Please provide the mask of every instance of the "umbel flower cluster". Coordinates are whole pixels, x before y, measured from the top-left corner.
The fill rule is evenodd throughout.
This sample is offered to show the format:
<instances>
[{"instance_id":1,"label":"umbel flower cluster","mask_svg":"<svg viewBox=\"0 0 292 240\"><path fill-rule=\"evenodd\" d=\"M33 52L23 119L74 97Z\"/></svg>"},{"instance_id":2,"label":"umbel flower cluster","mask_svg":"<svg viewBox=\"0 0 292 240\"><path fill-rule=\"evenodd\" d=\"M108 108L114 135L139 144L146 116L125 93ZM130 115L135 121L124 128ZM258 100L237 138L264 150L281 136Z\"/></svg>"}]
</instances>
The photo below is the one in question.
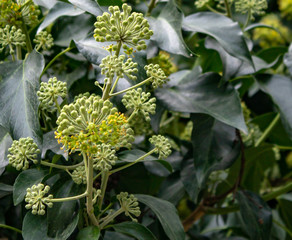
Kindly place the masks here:
<instances>
[{"instance_id":1,"label":"umbel flower cluster","mask_svg":"<svg viewBox=\"0 0 292 240\"><path fill-rule=\"evenodd\" d=\"M133 215L136 217L138 217L141 213L139 206L138 206L139 204L137 200L139 199L135 198L133 194L130 195L126 192L121 192L118 196L117 194L117 198L120 204L121 208L125 213L125 215L130 217L132 220L133 221L137 222L137 220L131 215Z\"/></svg>"},{"instance_id":2,"label":"umbel flower cluster","mask_svg":"<svg viewBox=\"0 0 292 240\"><path fill-rule=\"evenodd\" d=\"M50 34L46 31L42 31L36 35L34 40L32 41L36 44L36 48L38 51L41 47L44 50L48 50L54 45L53 40L54 42L52 35Z\"/></svg>"},{"instance_id":3,"label":"umbel flower cluster","mask_svg":"<svg viewBox=\"0 0 292 240\"><path fill-rule=\"evenodd\" d=\"M9 25L6 25L5 28L0 28L0 52L7 46L9 46L10 54L13 55L15 51L14 50L13 46L21 46L21 47L25 46L26 42L25 39L26 39L24 34L23 34L21 29L18 29L14 26L10 27Z\"/></svg>"}]
</instances>

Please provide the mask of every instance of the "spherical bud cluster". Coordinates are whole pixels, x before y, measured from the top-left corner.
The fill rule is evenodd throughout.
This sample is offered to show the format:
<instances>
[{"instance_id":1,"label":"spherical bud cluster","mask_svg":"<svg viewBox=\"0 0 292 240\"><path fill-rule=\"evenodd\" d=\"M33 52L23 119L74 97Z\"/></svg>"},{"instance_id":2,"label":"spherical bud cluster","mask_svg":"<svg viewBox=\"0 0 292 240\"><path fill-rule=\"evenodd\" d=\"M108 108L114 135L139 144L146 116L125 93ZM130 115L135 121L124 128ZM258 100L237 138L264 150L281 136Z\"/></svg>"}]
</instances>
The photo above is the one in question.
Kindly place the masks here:
<instances>
[{"instance_id":1,"label":"spherical bud cluster","mask_svg":"<svg viewBox=\"0 0 292 240\"><path fill-rule=\"evenodd\" d=\"M38 22L38 16L40 13L40 11L36 5L30 0L17 0L16 2L12 0L0 0L0 27L4 27L7 24L19 27L24 23L27 25L32 26L36 25Z\"/></svg>"},{"instance_id":2,"label":"spherical bud cluster","mask_svg":"<svg viewBox=\"0 0 292 240\"><path fill-rule=\"evenodd\" d=\"M109 171L116 162L117 161L117 157L115 155L115 150L113 150L111 145L103 144L102 144L98 146L97 153L93 155L93 167L95 170L104 171Z\"/></svg>"},{"instance_id":3,"label":"spherical bud cluster","mask_svg":"<svg viewBox=\"0 0 292 240\"><path fill-rule=\"evenodd\" d=\"M91 94L88 92L84 93L81 93L77 95L74 97L74 102L73 100L74 104L77 100L78 99L84 97L89 98L91 96L97 96L95 94Z\"/></svg>"},{"instance_id":4,"label":"spherical bud cluster","mask_svg":"<svg viewBox=\"0 0 292 240\"><path fill-rule=\"evenodd\" d=\"M126 4L122 5L123 12L121 12L118 6L110 6L108 9L110 13L105 12L102 16L98 16L95 24L94 37L98 42L114 41L135 47L139 51L147 48L145 41L142 39L149 39L153 35L153 31L149 29L149 24L147 20L143 16L143 14L134 12L131 14L132 8ZM117 50L117 45L115 45L113 50Z\"/></svg>"},{"instance_id":5,"label":"spherical bud cluster","mask_svg":"<svg viewBox=\"0 0 292 240\"><path fill-rule=\"evenodd\" d=\"M26 192L25 200L28 204L25 205L25 208L28 209L32 209L32 214L44 215L46 206L48 206L50 209L53 205L52 201L53 195L51 195L51 194L46 197L44 196L49 192L50 188L49 186L45 186L42 184L37 184L39 185L34 185L30 188L27 189L27 194Z\"/></svg>"},{"instance_id":6,"label":"spherical bud cluster","mask_svg":"<svg viewBox=\"0 0 292 240\"><path fill-rule=\"evenodd\" d=\"M262 133L258 125L257 125L253 123L249 122L247 125L248 129L248 134L242 134L242 139L245 145L245 146L250 147L255 145L255 144L262 135Z\"/></svg>"},{"instance_id":7,"label":"spherical bud cluster","mask_svg":"<svg viewBox=\"0 0 292 240\"><path fill-rule=\"evenodd\" d=\"M137 198L135 198L133 194L130 195L126 192L121 192L118 196L117 194L117 198L121 206L121 207L124 211L126 216L129 216L132 220L133 221L137 222L137 220L131 215L133 215L136 217L140 216L141 212L139 206L138 206L139 204Z\"/></svg>"},{"instance_id":8,"label":"spherical bud cluster","mask_svg":"<svg viewBox=\"0 0 292 240\"><path fill-rule=\"evenodd\" d=\"M77 184L86 184L87 181L86 176L85 166L80 166L78 167L73 171L71 177L72 175L72 180Z\"/></svg>"},{"instance_id":9,"label":"spherical bud cluster","mask_svg":"<svg viewBox=\"0 0 292 240\"><path fill-rule=\"evenodd\" d=\"M24 170L28 169L29 165L29 160L33 161L36 165L37 161L38 163L37 156L40 152L37 145L34 142L32 138L28 137L26 138L21 138L18 140L14 140L11 146L8 150L10 154L8 154L9 163L18 170Z\"/></svg>"},{"instance_id":10,"label":"spherical bud cluster","mask_svg":"<svg viewBox=\"0 0 292 240\"><path fill-rule=\"evenodd\" d=\"M160 68L162 69L166 76L168 76L173 73L177 71L177 66L173 63L171 58L169 54L167 52L161 51L160 51L158 55L155 57L148 60L148 63L159 64Z\"/></svg>"},{"instance_id":11,"label":"spherical bud cluster","mask_svg":"<svg viewBox=\"0 0 292 240\"><path fill-rule=\"evenodd\" d=\"M109 80L114 78L115 75L120 78L123 77L123 73L122 69L123 63L125 56L122 55L118 57L109 55L109 56L106 57L102 59L102 61L100 65L101 70L101 74L105 75L105 83L108 83Z\"/></svg>"},{"instance_id":12,"label":"spherical bud cluster","mask_svg":"<svg viewBox=\"0 0 292 240\"><path fill-rule=\"evenodd\" d=\"M149 139L150 143L154 145L156 150L155 152L158 154L159 154L159 159L166 159L171 153L171 144L170 144L168 139L165 137L161 135L154 135Z\"/></svg>"},{"instance_id":13,"label":"spherical bud cluster","mask_svg":"<svg viewBox=\"0 0 292 240\"><path fill-rule=\"evenodd\" d=\"M33 41L36 45L36 49L44 48L43 49L43 50L47 50L51 48L54 44L53 42L54 40L51 34L50 34L46 31L42 31L36 35L34 40Z\"/></svg>"},{"instance_id":14,"label":"spherical bud cluster","mask_svg":"<svg viewBox=\"0 0 292 240\"><path fill-rule=\"evenodd\" d=\"M278 30L278 31L273 30L275 29L263 28L256 28L253 32L253 39L257 41L259 41L259 45L263 48L266 48L274 46L285 45L286 42L285 39L289 40L290 36L290 32L289 28L288 28L282 24L280 19L277 15L273 14L269 14L262 18L261 22L259 23L266 25L271 26Z\"/></svg>"},{"instance_id":15,"label":"spherical bud cluster","mask_svg":"<svg viewBox=\"0 0 292 240\"><path fill-rule=\"evenodd\" d=\"M117 109L113 107L112 103L108 100L104 101L98 96L93 96L88 97L85 96L76 100L74 103L67 105L62 108L61 113L57 121L58 127L55 133L59 143L63 144L65 148L71 152L80 151L89 154L96 154L98 150L98 146L103 143L108 144L117 149L121 147L131 147L130 141L131 143L134 139L132 129L128 126L127 121L124 115L117 112Z\"/></svg>"},{"instance_id":16,"label":"spherical bud cluster","mask_svg":"<svg viewBox=\"0 0 292 240\"><path fill-rule=\"evenodd\" d=\"M137 68L138 64L134 62L133 62L132 58L128 58L123 64L122 68L123 74L127 76L128 78L132 80L136 80L138 78L132 74L134 74L138 73L138 69Z\"/></svg>"},{"instance_id":17,"label":"spherical bud cluster","mask_svg":"<svg viewBox=\"0 0 292 240\"><path fill-rule=\"evenodd\" d=\"M152 83L153 88L157 88L157 87L161 86L169 80L166 76L165 74L158 64L149 64L148 66L147 64L144 68L146 71L146 73Z\"/></svg>"},{"instance_id":18,"label":"spherical bud cluster","mask_svg":"<svg viewBox=\"0 0 292 240\"><path fill-rule=\"evenodd\" d=\"M131 127L136 135L153 135L153 131L151 125L149 121L146 121L143 115L138 113L136 117L131 119L130 123L129 121Z\"/></svg>"},{"instance_id":19,"label":"spherical bud cluster","mask_svg":"<svg viewBox=\"0 0 292 240\"><path fill-rule=\"evenodd\" d=\"M40 89L37 93L40 103L40 108L46 110L50 112L54 112L56 109L55 103L59 97L65 98L67 95L67 84L66 82L58 81L56 77L52 78L50 78L47 83L43 82L41 84Z\"/></svg>"},{"instance_id":20,"label":"spherical bud cluster","mask_svg":"<svg viewBox=\"0 0 292 240\"><path fill-rule=\"evenodd\" d=\"M280 13L281 11L281 16L288 19L289 20L291 20L292 18L292 1L290 0L279 0L278 2Z\"/></svg>"},{"instance_id":21,"label":"spherical bud cluster","mask_svg":"<svg viewBox=\"0 0 292 240\"><path fill-rule=\"evenodd\" d=\"M210 0L196 0L198 1L194 1L196 2L194 3L197 9L198 8L199 9L204 7L209 4L210 4Z\"/></svg>"},{"instance_id":22,"label":"spherical bud cluster","mask_svg":"<svg viewBox=\"0 0 292 240\"><path fill-rule=\"evenodd\" d=\"M142 92L142 88L138 88L137 90L134 89L127 92L123 97L122 102L128 110L129 109L134 109L134 112L136 112L136 115L141 114L142 114L146 121L150 121L151 120L149 114L155 114L156 104L155 105L156 99L155 97L154 97L150 99L149 98L152 94L148 92L149 93Z\"/></svg>"},{"instance_id":23,"label":"spherical bud cluster","mask_svg":"<svg viewBox=\"0 0 292 240\"><path fill-rule=\"evenodd\" d=\"M10 50L10 54L12 54L15 52L13 48L12 49L12 45L17 46L22 46L22 47L26 45L26 38L21 29L18 29L14 26L10 27L9 25L6 25L5 28L0 28L0 52L7 46L9 46Z\"/></svg>"},{"instance_id":24,"label":"spherical bud cluster","mask_svg":"<svg viewBox=\"0 0 292 240\"><path fill-rule=\"evenodd\" d=\"M244 14L248 12L250 12L251 16L251 19L254 20L254 15L261 15L265 14L265 11L263 10L267 9L267 1L265 0L241 0L235 2L235 8L236 12L238 12L242 14Z\"/></svg>"}]
</instances>

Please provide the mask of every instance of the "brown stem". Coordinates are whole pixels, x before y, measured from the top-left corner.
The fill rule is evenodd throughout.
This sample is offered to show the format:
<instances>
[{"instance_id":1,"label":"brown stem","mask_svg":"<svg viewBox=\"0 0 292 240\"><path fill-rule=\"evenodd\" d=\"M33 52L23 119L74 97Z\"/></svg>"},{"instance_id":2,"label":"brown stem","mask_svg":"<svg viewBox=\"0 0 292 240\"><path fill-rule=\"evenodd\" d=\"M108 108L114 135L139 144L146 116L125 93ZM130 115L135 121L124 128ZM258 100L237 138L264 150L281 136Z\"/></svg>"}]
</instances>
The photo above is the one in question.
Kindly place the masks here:
<instances>
[{"instance_id":1,"label":"brown stem","mask_svg":"<svg viewBox=\"0 0 292 240\"><path fill-rule=\"evenodd\" d=\"M204 206L204 202L202 201L196 209L186 218L183 222L184 231L187 232L192 226L195 222L205 215Z\"/></svg>"}]
</instances>

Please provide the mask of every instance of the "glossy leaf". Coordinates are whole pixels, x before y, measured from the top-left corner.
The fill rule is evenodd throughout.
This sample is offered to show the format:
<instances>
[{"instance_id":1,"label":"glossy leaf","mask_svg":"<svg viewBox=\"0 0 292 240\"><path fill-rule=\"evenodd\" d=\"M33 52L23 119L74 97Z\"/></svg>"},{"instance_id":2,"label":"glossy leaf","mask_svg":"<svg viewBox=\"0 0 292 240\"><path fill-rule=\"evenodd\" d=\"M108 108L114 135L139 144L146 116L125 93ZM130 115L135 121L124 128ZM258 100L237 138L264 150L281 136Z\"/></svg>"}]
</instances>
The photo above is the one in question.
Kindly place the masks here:
<instances>
[{"instance_id":1,"label":"glossy leaf","mask_svg":"<svg viewBox=\"0 0 292 240\"><path fill-rule=\"evenodd\" d=\"M168 236L170 240L183 240L185 239L185 235L183 227L179 218L177 214L177 211L173 204L167 201L161 199L146 195L139 194L135 194L135 197L137 197L139 202L141 202L149 207L155 214L159 220L164 230L166 235Z\"/></svg>"},{"instance_id":2,"label":"glossy leaf","mask_svg":"<svg viewBox=\"0 0 292 240\"><path fill-rule=\"evenodd\" d=\"M34 0L34 3L40 6L42 6L48 9L51 9L57 2L57 0L48 0L50 1L46 0Z\"/></svg>"},{"instance_id":3,"label":"glossy leaf","mask_svg":"<svg viewBox=\"0 0 292 240\"><path fill-rule=\"evenodd\" d=\"M218 85L221 78L219 75L211 73L204 74L197 78L193 78L192 71L189 71L188 75L183 78L188 82L180 81L180 84L170 88L165 88L156 90L155 95L159 101L161 101L168 110L180 112L195 113L205 113L226 124L239 129L245 132L247 131L246 125L243 118L239 96L235 89L229 84L219 87Z\"/></svg>"},{"instance_id":4,"label":"glossy leaf","mask_svg":"<svg viewBox=\"0 0 292 240\"><path fill-rule=\"evenodd\" d=\"M155 41L159 48L160 48L171 53L178 54L188 57L189 55L186 49L184 41L182 37L181 30L182 21L183 15L177 8L176 4L174 0L169 0L165 6L160 13L157 19L152 18L148 18L151 30L153 30L154 33L150 40Z\"/></svg>"},{"instance_id":5,"label":"glossy leaf","mask_svg":"<svg viewBox=\"0 0 292 240\"><path fill-rule=\"evenodd\" d=\"M176 176L177 177L173 176L175 177L170 177L166 179L163 183L160 188L160 191L158 196L163 199L172 203L172 204L177 205L180 200L182 199L185 194L185 189L183 184L181 180Z\"/></svg>"},{"instance_id":6,"label":"glossy leaf","mask_svg":"<svg viewBox=\"0 0 292 240\"><path fill-rule=\"evenodd\" d=\"M94 15L94 16L98 16L102 14L103 12L96 1L92 0L69 0L69 2L81 9Z\"/></svg>"},{"instance_id":7,"label":"glossy leaf","mask_svg":"<svg viewBox=\"0 0 292 240\"><path fill-rule=\"evenodd\" d=\"M212 37L217 40L224 49L231 55L237 58L248 62L252 67L253 65L252 60L241 30L238 23L234 22L229 18L222 15L211 12L200 12L187 16L183 21L183 28L188 31L203 33L208 35Z\"/></svg>"},{"instance_id":8,"label":"glossy leaf","mask_svg":"<svg viewBox=\"0 0 292 240\"><path fill-rule=\"evenodd\" d=\"M62 16L76 16L81 14L85 12L84 11L68 3L58 1L50 10L48 14L46 16L44 20L39 27L37 31L37 33L38 33L44 29L52 23L57 19Z\"/></svg>"},{"instance_id":9,"label":"glossy leaf","mask_svg":"<svg viewBox=\"0 0 292 240\"><path fill-rule=\"evenodd\" d=\"M81 229L76 238L76 240L98 240L100 237L100 229L96 226L88 226L88 227Z\"/></svg>"},{"instance_id":10,"label":"glossy leaf","mask_svg":"<svg viewBox=\"0 0 292 240\"><path fill-rule=\"evenodd\" d=\"M134 237L138 240L156 240L156 238L150 230L141 224L134 222L125 222L113 225L112 224L113 229L117 232L121 233Z\"/></svg>"},{"instance_id":11,"label":"glossy leaf","mask_svg":"<svg viewBox=\"0 0 292 240\"><path fill-rule=\"evenodd\" d=\"M272 215L271 210L268 206L260 197L255 194L251 192L245 191L237 191L236 198L239 203L240 208L240 212L244 223L246 232L249 236L251 240L261 240L270 239L270 233L272 225Z\"/></svg>"},{"instance_id":12,"label":"glossy leaf","mask_svg":"<svg viewBox=\"0 0 292 240\"><path fill-rule=\"evenodd\" d=\"M103 240L111 240L115 239L122 240L134 240L134 238L126 236L126 235L119 233L110 231L106 231L104 236Z\"/></svg>"},{"instance_id":13,"label":"glossy leaf","mask_svg":"<svg viewBox=\"0 0 292 240\"><path fill-rule=\"evenodd\" d=\"M288 69L290 73L291 76L292 74L292 43L289 48L288 54L287 52L284 56L284 60L283 61L286 66Z\"/></svg>"},{"instance_id":14,"label":"glossy leaf","mask_svg":"<svg viewBox=\"0 0 292 240\"><path fill-rule=\"evenodd\" d=\"M12 143L12 139L10 135L7 131L6 129L1 126L0 127L0 175L4 172L5 168L9 163L9 162L7 158L8 150L10 147Z\"/></svg>"},{"instance_id":15,"label":"glossy leaf","mask_svg":"<svg viewBox=\"0 0 292 240\"><path fill-rule=\"evenodd\" d=\"M13 186L7 184L1 183L0 184L0 199L5 196L9 195L13 193Z\"/></svg>"},{"instance_id":16,"label":"glossy leaf","mask_svg":"<svg viewBox=\"0 0 292 240\"><path fill-rule=\"evenodd\" d=\"M68 157L68 152L66 152L62 149L60 148L64 145L58 143L57 139L55 137L55 131L51 131L46 133L45 133L43 137L43 145L42 154L41 154L43 159L44 157L45 159L45 155L48 150L50 150L57 154L62 155L66 160Z\"/></svg>"},{"instance_id":17,"label":"glossy leaf","mask_svg":"<svg viewBox=\"0 0 292 240\"><path fill-rule=\"evenodd\" d=\"M23 61L11 62L0 64L0 79L3 78L0 82L0 124L8 130L13 139L18 139L22 137L31 137L35 140L39 147L41 146L41 135L42 135L38 118L38 101L36 93L39 88L39 78L44 66L44 60L42 55L34 51Z\"/></svg>"},{"instance_id":18,"label":"glossy leaf","mask_svg":"<svg viewBox=\"0 0 292 240\"><path fill-rule=\"evenodd\" d=\"M13 199L14 205L18 205L19 203L23 201L24 197L25 197L27 188L30 188L31 186L42 182L43 179L46 175L47 174L43 171L35 169L29 169L20 173L16 179L14 184L13 187Z\"/></svg>"},{"instance_id":19,"label":"glossy leaf","mask_svg":"<svg viewBox=\"0 0 292 240\"><path fill-rule=\"evenodd\" d=\"M280 75L261 74L263 75L257 75L257 80L260 86L261 90L262 90L271 96L272 99L279 109L281 115L281 119L284 126L286 130L290 137L291 139L292 137L292 107L291 103L292 97L292 83L290 78Z\"/></svg>"}]
</instances>

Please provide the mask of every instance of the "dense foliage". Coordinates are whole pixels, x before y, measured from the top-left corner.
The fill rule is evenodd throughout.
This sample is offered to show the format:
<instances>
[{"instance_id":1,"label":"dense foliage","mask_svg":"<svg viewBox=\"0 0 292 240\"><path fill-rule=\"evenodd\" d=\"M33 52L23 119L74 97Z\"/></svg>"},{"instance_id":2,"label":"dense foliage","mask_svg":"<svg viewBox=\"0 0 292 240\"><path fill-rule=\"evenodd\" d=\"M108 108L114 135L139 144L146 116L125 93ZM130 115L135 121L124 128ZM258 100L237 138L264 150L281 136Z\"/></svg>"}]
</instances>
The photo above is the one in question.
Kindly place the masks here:
<instances>
[{"instance_id":1,"label":"dense foliage","mask_svg":"<svg viewBox=\"0 0 292 240\"><path fill-rule=\"evenodd\" d=\"M123 239L154 240L216 239L287 240L292 239L292 174L292 47L288 47L291 40L292 0L167 0L132 1L78 0L0 0L0 238L34 240L65 239Z\"/></svg>"}]
</instances>

